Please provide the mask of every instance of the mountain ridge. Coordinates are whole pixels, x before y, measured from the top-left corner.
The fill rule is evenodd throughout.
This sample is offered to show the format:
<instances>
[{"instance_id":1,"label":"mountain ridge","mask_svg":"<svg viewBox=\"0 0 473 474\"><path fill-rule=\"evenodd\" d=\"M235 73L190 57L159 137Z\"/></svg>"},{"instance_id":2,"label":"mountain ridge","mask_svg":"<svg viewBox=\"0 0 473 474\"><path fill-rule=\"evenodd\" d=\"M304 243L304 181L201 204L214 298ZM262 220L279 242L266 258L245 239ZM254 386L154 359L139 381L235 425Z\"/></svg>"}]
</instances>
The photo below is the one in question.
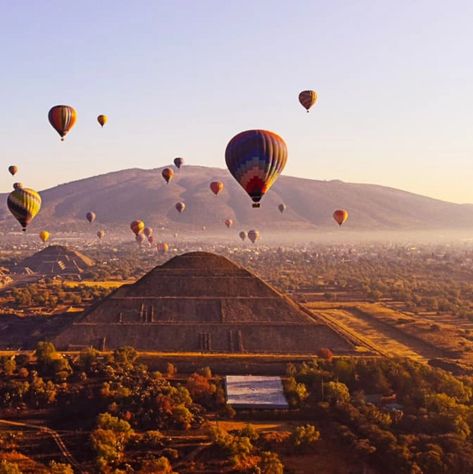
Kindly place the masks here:
<instances>
[{"instance_id":1,"label":"mountain ridge","mask_svg":"<svg viewBox=\"0 0 473 474\"><path fill-rule=\"evenodd\" d=\"M176 172L173 180L167 185L161 176L161 168L149 169L133 168L106 173L61 184L40 192L43 199L43 209L30 227L38 229L42 227L85 231L100 225L128 224L131 220L139 218L154 226L159 225L175 227L223 226L223 219L230 218L240 225L250 226L255 225L280 229L308 229L337 227L330 216L335 208L346 208L351 215L345 226L354 229L404 230L453 229L473 229L473 204L457 204L390 187L373 184L344 182L340 180L316 180L282 175L262 201L262 208L258 210L252 209L250 199L225 169L200 166L185 166ZM2 227L14 228L15 223L5 206L0 212L0 223ZM211 180L221 180L226 187L218 197L212 194L208 187ZM98 217L96 226L86 226L85 213L90 210L96 212ZM186 202L186 210L180 215L173 206L179 201ZM281 201L287 205L287 209L282 215L276 208ZM4 192L2 199L7 200Z\"/></svg>"}]
</instances>

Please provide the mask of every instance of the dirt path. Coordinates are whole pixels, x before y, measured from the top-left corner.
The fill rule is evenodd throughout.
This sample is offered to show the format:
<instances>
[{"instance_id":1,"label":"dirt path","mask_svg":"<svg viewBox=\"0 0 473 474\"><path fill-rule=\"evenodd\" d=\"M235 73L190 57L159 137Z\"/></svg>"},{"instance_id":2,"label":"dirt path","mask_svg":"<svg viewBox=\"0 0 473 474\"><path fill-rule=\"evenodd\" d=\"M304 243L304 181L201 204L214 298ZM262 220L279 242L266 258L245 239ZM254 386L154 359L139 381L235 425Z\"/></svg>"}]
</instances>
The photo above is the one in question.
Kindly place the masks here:
<instances>
[{"instance_id":1,"label":"dirt path","mask_svg":"<svg viewBox=\"0 0 473 474\"><path fill-rule=\"evenodd\" d=\"M72 455L64 443L59 433L46 426L36 425L12 421L8 420L0 419L0 424L11 426L24 428L37 430L41 432L49 434L51 436L58 447L65 460L74 468L76 472L81 473L83 472L79 464Z\"/></svg>"},{"instance_id":2,"label":"dirt path","mask_svg":"<svg viewBox=\"0 0 473 474\"><path fill-rule=\"evenodd\" d=\"M432 358L445 356L442 351L414 337L404 333L401 330L360 312L353 312L348 309L327 309L314 311L331 322L336 325L342 330L347 330L355 333L359 335L361 340L365 339L381 354L389 356L393 356L408 357L420 361L425 361Z\"/></svg>"}]
</instances>

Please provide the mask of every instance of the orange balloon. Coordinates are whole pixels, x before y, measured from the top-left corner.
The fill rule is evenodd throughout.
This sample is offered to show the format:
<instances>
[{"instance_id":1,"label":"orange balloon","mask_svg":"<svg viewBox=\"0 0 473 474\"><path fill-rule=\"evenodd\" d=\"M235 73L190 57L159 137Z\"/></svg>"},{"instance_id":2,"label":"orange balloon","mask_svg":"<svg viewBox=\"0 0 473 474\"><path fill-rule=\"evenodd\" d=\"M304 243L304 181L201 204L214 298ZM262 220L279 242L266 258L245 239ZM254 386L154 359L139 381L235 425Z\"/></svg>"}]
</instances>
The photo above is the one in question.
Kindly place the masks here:
<instances>
[{"instance_id":1,"label":"orange balloon","mask_svg":"<svg viewBox=\"0 0 473 474\"><path fill-rule=\"evenodd\" d=\"M222 182L219 181L215 181L210 183L210 188L212 192L216 195L218 195L224 188L224 186Z\"/></svg>"},{"instance_id":2,"label":"orange balloon","mask_svg":"<svg viewBox=\"0 0 473 474\"><path fill-rule=\"evenodd\" d=\"M339 210L334 211L333 216L334 220L339 224L340 227L348 218L348 213L347 211L343 209L339 209Z\"/></svg>"}]
</instances>

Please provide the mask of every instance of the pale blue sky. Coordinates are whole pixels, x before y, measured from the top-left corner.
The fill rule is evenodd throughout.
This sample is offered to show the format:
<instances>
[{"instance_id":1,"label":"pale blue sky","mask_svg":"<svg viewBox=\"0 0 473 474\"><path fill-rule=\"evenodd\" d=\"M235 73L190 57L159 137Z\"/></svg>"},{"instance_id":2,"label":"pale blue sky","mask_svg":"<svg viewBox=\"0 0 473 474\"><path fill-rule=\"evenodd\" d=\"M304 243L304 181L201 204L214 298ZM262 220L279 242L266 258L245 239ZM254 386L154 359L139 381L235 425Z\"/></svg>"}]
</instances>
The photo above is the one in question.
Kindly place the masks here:
<instances>
[{"instance_id":1,"label":"pale blue sky","mask_svg":"<svg viewBox=\"0 0 473 474\"><path fill-rule=\"evenodd\" d=\"M289 147L289 162L283 174L308 177L383 184L457 202L473 202L473 4L472 0L329 1L209 0L165 1L95 0L71 2L40 0L0 0L0 40L1 44L0 113L0 191L9 191L12 181L5 168L14 162L22 168L16 179L38 189L92 175L130 167L151 168L169 164L175 156L183 156L187 163L223 167L226 142L237 132L251 128L267 128L283 135ZM78 123L63 144L46 119L49 108L58 103L72 104L78 110ZM319 92L319 102L309 115L297 102L298 91L311 87ZM95 120L99 113L109 114L109 123L102 131Z\"/></svg>"}]
</instances>

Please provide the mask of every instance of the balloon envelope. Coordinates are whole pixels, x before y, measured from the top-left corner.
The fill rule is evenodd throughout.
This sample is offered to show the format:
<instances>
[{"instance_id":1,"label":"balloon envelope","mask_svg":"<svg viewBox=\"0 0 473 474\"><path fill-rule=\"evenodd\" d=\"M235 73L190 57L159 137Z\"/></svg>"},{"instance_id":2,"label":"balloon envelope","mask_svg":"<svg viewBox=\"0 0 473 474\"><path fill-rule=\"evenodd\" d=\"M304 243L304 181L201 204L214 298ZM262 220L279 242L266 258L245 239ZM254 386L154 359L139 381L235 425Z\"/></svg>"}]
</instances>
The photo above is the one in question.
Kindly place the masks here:
<instances>
[{"instance_id":1,"label":"balloon envelope","mask_svg":"<svg viewBox=\"0 0 473 474\"><path fill-rule=\"evenodd\" d=\"M239 234L240 239L243 241L246 239L247 235L245 231L240 231Z\"/></svg>"},{"instance_id":2,"label":"balloon envelope","mask_svg":"<svg viewBox=\"0 0 473 474\"><path fill-rule=\"evenodd\" d=\"M145 227L143 231L144 235L148 238L153 235L153 229L150 227Z\"/></svg>"},{"instance_id":3,"label":"balloon envelope","mask_svg":"<svg viewBox=\"0 0 473 474\"><path fill-rule=\"evenodd\" d=\"M108 121L108 117L105 115L102 114L97 117L97 119L98 123L103 127L107 122Z\"/></svg>"},{"instance_id":4,"label":"balloon envelope","mask_svg":"<svg viewBox=\"0 0 473 474\"><path fill-rule=\"evenodd\" d=\"M280 204L279 204L278 208L281 213L283 213L285 211L286 207L286 205L282 203Z\"/></svg>"},{"instance_id":5,"label":"balloon envelope","mask_svg":"<svg viewBox=\"0 0 473 474\"><path fill-rule=\"evenodd\" d=\"M174 162L175 166L179 169L183 166L184 162L184 159L180 157L176 158L175 157Z\"/></svg>"},{"instance_id":6,"label":"balloon envelope","mask_svg":"<svg viewBox=\"0 0 473 474\"><path fill-rule=\"evenodd\" d=\"M21 225L24 232L27 226L39 212L41 207L41 198L39 194L32 189L21 187L20 188L19 183L15 183L15 189L9 195L7 199L7 206L12 214Z\"/></svg>"},{"instance_id":7,"label":"balloon envelope","mask_svg":"<svg viewBox=\"0 0 473 474\"><path fill-rule=\"evenodd\" d=\"M299 93L299 101L304 108L309 112L310 108L316 103L318 97L316 91L312 90L306 90Z\"/></svg>"},{"instance_id":8,"label":"balloon envelope","mask_svg":"<svg viewBox=\"0 0 473 474\"><path fill-rule=\"evenodd\" d=\"M175 206L178 212L181 213L185 210L186 206L184 202L177 202Z\"/></svg>"},{"instance_id":9,"label":"balloon envelope","mask_svg":"<svg viewBox=\"0 0 473 474\"><path fill-rule=\"evenodd\" d=\"M8 170L13 177L17 172L18 170L18 167L15 165L12 165L8 167Z\"/></svg>"},{"instance_id":10,"label":"balloon envelope","mask_svg":"<svg viewBox=\"0 0 473 474\"><path fill-rule=\"evenodd\" d=\"M162 175L166 182L167 183L168 183L172 180L174 173L174 172L171 168L167 167L162 170Z\"/></svg>"},{"instance_id":11,"label":"balloon envelope","mask_svg":"<svg viewBox=\"0 0 473 474\"><path fill-rule=\"evenodd\" d=\"M105 231L101 230L100 230L98 231L97 232L97 237L101 240L105 235Z\"/></svg>"},{"instance_id":12,"label":"balloon envelope","mask_svg":"<svg viewBox=\"0 0 473 474\"><path fill-rule=\"evenodd\" d=\"M130 228L136 236L137 235L144 231L145 226L144 222L141 220L135 220L130 224Z\"/></svg>"},{"instance_id":13,"label":"balloon envelope","mask_svg":"<svg viewBox=\"0 0 473 474\"><path fill-rule=\"evenodd\" d=\"M231 139L227 146L225 153L226 164L230 172L236 180L244 189L254 202L253 207L259 207L259 203L263 196L271 187L277 179L284 168L287 160L287 147L283 139L278 135L272 132L263 130L249 130L240 133Z\"/></svg>"},{"instance_id":14,"label":"balloon envelope","mask_svg":"<svg viewBox=\"0 0 473 474\"><path fill-rule=\"evenodd\" d=\"M96 219L96 214L94 212L90 211L86 213L86 218L89 223L93 223Z\"/></svg>"},{"instance_id":15,"label":"balloon envelope","mask_svg":"<svg viewBox=\"0 0 473 474\"><path fill-rule=\"evenodd\" d=\"M340 227L348 218L348 213L345 209L334 210L333 216L334 220L339 224Z\"/></svg>"},{"instance_id":16,"label":"balloon envelope","mask_svg":"<svg viewBox=\"0 0 473 474\"><path fill-rule=\"evenodd\" d=\"M43 243L49 240L50 235L48 231L41 231L39 234L39 236Z\"/></svg>"},{"instance_id":17,"label":"balloon envelope","mask_svg":"<svg viewBox=\"0 0 473 474\"><path fill-rule=\"evenodd\" d=\"M212 192L216 195L217 195L223 190L224 186L224 185L222 182L218 181L214 181L210 183L210 188Z\"/></svg>"},{"instance_id":18,"label":"balloon envelope","mask_svg":"<svg viewBox=\"0 0 473 474\"><path fill-rule=\"evenodd\" d=\"M247 235L249 239L252 243L256 243L254 242L259 239L260 235L259 231L253 229L249 231Z\"/></svg>"},{"instance_id":19,"label":"balloon envelope","mask_svg":"<svg viewBox=\"0 0 473 474\"><path fill-rule=\"evenodd\" d=\"M166 243L158 243L157 246L156 246L159 253L163 254L169 251L169 245Z\"/></svg>"},{"instance_id":20,"label":"balloon envelope","mask_svg":"<svg viewBox=\"0 0 473 474\"><path fill-rule=\"evenodd\" d=\"M224 224L225 222L226 227L229 228L233 225L233 220L231 219L225 219Z\"/></svg>"},{"instance_id":21,"label":"balloon envelope","mask_svg":"<svg viewBox=\"0 0 473 474\"><path fill-rule=\"evenodd\" d=\"M48 117L49 121L52 126L57 132L60 136L63 142L65 136L69 133L73 126L75 125L77 117L77 112L73 107L66 105L56 105L49 110Z\"/></svg>"}]
</instances>

